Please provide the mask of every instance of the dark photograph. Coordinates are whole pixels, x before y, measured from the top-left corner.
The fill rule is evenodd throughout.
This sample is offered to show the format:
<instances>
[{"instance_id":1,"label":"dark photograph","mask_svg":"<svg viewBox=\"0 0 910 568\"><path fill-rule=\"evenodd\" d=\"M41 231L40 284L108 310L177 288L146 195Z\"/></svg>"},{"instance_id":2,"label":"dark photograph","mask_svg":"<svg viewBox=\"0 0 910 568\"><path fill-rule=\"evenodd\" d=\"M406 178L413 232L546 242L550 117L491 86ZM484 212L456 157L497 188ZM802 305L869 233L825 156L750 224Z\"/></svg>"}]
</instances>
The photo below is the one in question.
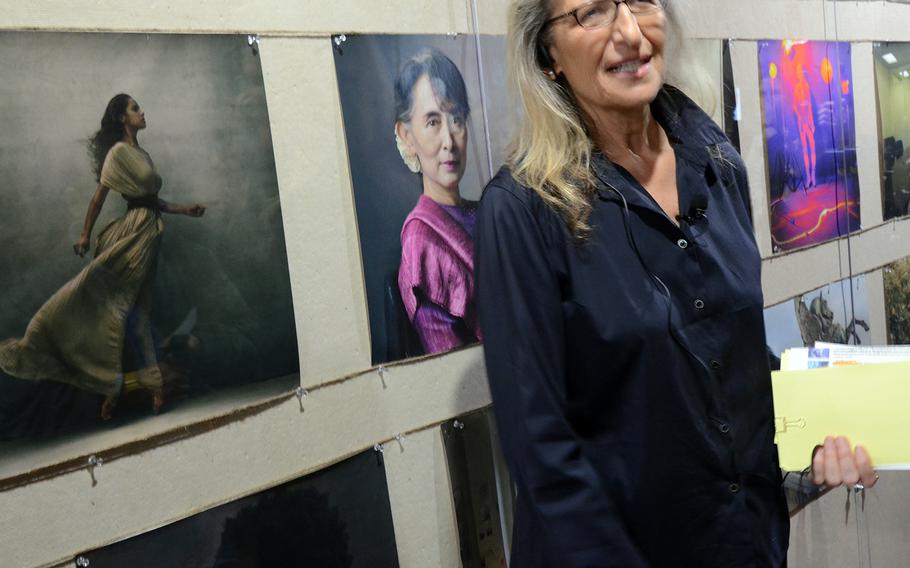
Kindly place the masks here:
<instances>
[{"instance_id":1,"label":"dark photograph","mask_svg":"<svg viewBox=\"0 0 910 568\"><path fill-rule=\"evenodd\" d=\"M326 469L273 488L206 511L177 522L104 548L82 554L83 565L93 568L157 568L163 566L187 568L274 568L279 567L346 568L393 568L399 566L384 466L375 451L369 450Z\"/></svg>"},{"instance_id":2,"label":"dark photograph","mask_svg":"<svg viewBox=\"0 0 910 568\"><path fill-rule=\"evenodd\" d=\"M874 61L879 113L880 153L883 168L882 189L883 219L887 220L910 215L910 156L905 155L905 141L910 143L910 124L907 120L910 103L910 42L882 42L874 44Z\"/></svg>"},{"instance_id":3,"label":"dark photograph","mask_svg":"<svg viewBox=\"0 0 910 568\"><path fill-rule=\"evenodd\" d=\"M453 495L459 539L461 561L464 568L507 568L508 556L513 517L513 505L516 494L501 452L493 414L488 408L463 415L441 425L448 469Z\"/></svg>"}]
</instances>

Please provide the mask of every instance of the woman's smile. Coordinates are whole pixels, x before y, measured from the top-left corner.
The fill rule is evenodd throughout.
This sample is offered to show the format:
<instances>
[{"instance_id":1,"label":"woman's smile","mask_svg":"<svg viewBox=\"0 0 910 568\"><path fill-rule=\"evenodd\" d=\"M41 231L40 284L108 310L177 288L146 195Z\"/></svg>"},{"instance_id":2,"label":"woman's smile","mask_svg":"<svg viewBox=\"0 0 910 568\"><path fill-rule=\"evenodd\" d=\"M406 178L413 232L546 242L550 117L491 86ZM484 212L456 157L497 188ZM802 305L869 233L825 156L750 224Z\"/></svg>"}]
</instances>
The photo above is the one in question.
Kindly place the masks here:
<instances>
[{"instance_id":1,"label":"woman's smile","mask_svg":"<svg viewBox=\"0 0 910 568\"><path fill-rule=\"evenodd\" d=\"M607 68L607 72L617 77L624 78L640 79L646 77L652 68L650 64L651 60L650 56L628 60Z\"/></svg>"}]
</instances>

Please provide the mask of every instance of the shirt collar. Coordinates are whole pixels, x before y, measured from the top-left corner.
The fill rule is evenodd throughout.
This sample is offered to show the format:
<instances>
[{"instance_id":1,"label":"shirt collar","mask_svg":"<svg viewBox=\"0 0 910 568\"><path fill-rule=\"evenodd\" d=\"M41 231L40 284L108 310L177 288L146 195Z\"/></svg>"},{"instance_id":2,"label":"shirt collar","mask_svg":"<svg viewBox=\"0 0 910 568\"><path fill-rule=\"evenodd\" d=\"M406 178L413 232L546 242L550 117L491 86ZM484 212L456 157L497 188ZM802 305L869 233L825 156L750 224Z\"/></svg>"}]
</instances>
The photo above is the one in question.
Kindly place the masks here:
<instances>
[{"instance_id":1,"label":"shirt collar","mask_svg":"<svg viewBox=\"0 0 910 568\"><path fill-rule=\"evenodd\" d=\"M652 115L664 129L674 149L677 158L687 161L699 171L703 172L709 160L708 147L719 143L725 140L725 136L708 115L680 91L674 87L665 84L651 104ZM597 182L597 192L602 199L611 200L621 200L617 194L606 187L620 188L627 187L631 180L627 179L628 174L622 171L599 151L595 151L592 157L592 166ZM637 192L625 192L624 196L632 202L639 202ZM647 200L643 199L644 204L651 205Z\"/></svg>"}]
</instances>

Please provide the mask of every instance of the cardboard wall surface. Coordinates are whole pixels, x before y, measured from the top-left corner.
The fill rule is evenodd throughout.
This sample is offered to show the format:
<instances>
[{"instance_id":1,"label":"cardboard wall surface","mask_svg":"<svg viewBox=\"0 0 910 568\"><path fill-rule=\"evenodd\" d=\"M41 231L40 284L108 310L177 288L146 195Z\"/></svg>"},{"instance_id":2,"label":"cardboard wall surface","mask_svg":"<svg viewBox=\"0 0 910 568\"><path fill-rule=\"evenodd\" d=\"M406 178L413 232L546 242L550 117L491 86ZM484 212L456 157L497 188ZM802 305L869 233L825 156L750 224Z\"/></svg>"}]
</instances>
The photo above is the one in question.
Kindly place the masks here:
<instances>
[{"instance_id":1,"label":"cardboard wall surface","mask_svg":"<svg viewBox=\"0 0 910 568\"><path fill-rule=\"evenodd\" d=\"M370 370L370 338L350 175L333 59L331 36L344 33L463 34L477 30L494 36L505 32L507 0L478 0L476 9L463 0L340 0L334 3L280 0L230 2L166 0L150 6L103 0L11 2L0 1L0 30L34 30L238 33L258 34L289 262L301 364L301 384L312 392L299 403L294 397L252 416L195 437L149 449L95 468L96 486L85 468L0 493L0 557L4 566L27 567L71 565L74 556L319 469L386 441L388 484L401 566L451 566L459 554L454 516L438 424L490 403L480 346L383 370ZM768 238L765 167L761 141L756 40L791 38L842 40L861 43L854 60L857 106L875 102L874 64L870 48L873 41L910 41L910 5L887 2L837 2L814 0L679 0L674 2L685 37L707 40L709 46L734 38L733 65L742 100L741 140L752 187L758 240L764 259L763 285L768 306L852 275L875 270L910 253L910 221L884 222L864 214L863 231L844 240L772 257ZM836 491L794 518L791 542L791 566L854 565L858 554L855 525L844 522L843 491ZM910 556L910 476L889 472L867 498L865 520L872 534L873 558L891 566ZM870 184L881 175L877 151L859 151L861 183ZM866 148L876 148L871 126L857 131ZM883 111L893 117L898 101L891 100ZM407 433L402 451L394 440L397 433ZM718 67L708 63L708 76L717 77ZM870 294L870 304L882 303L881 294ZM870 319L884 309L870 305ZM873 340L882 341L883 332L876 327Z\"/></svg>"}]
</instances>

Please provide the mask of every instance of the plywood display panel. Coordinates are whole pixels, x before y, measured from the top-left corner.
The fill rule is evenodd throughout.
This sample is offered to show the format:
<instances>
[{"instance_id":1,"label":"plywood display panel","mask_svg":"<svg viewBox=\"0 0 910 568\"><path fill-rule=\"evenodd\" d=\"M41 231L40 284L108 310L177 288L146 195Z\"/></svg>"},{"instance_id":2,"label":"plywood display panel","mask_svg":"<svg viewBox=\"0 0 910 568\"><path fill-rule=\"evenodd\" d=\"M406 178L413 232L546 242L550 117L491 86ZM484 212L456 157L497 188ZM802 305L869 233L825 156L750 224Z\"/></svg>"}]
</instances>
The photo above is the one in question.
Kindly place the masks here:
<instances>
[{"instance_id":1,"label":"plywood display panel","mask_svg":"<svg viewBox=\"0 0 910 568\"><path fill-rule=\"evenodd\" d=\"M349 172L333 62L332 43L326 38L265 38L261 50L281 198L286 213L284 219L301 359L301 383L308 387L333 378L370 367L369 336Z\"/></svg>"},{"instance_id":2,"label":"plywood display panel","mask_svg":"<svg viewBox=\"0 0 910 568\"><path fill-rule=\"evenodd\" d=\"M384 454L400 564L404 566L457 566L459 562L459 550L451 484L446 466L443 440L438 428L429 428L404 438L401 445L394 441L387 444Z\"/></svg>"},{"instance_id":3,"label":"plywood display panel","mask_svg":"<svg viewBox=\"0 0 910 568\"><path fill-rule=\"evenodd\" d=\"M479 348L473 347L428 360L418 365L393 367L382 380L375 371L311 392L300 404L294 397L263 412L202 435L113 461L93 469L96 485L87 469L0 493L0 511L17 511L16 515L0 515L0 548L10 566L46 566L82 551L100 547L317 470L384 441L387 453L398 451L395 435L404 433L403 450L408 453L410 436L429 427L438 433L438 424L450 418L491 404ZM396 523L422 522L408 514L428 514L423 523L455 513L437 496L437 513L415 508L396 514L396 494L407 500L406 488L390 490Z\"/></svg>"},{"instance_id":4,"label":"plywood display panel","mask_svg":"<svg viewBox=\"0 0 910 568\"><path fill-rule=\"evenodd\" d=\"M149 5L136 3L131 5L113 0L85 0L69 1L50 0L29 6L4 0L2 7L4 17L0 29L83 30L153 32L256 33L267 35L303 35L358 32L389 33L411 30L416 33L466 33L470 31L467 3L462 0L394 0L378 3L359 0L340 0L329 4L316 0L287 1L283 0L244 0L229 2L206 0L199 2L184 2L180 0L167 0Z\"/></svg>"},{"instance_id":5,"label":"plywood display panel","mask_svg":"<svg viewBox=\"0 0 910 568\"><path fill-rule=\"evenodd\" d=\"M67 2L42 0L29 4L4 1L2 29L51 29L172 32L260 33L261 53L287 243L304 387L326 386L305 397L303 415L294 397L242 422L106 464L95 470L96 488L85 469L0 494L0 510L18 513L0 516L0 544L5 565L47 566L70 559L75 552L101 546L316 470L408 430L434 427L405 437L403 454L394 441L386 444L389 489L401 566L446 566L458 554L452 506L442 479L446 461L437 437L439 422L490 403L479 347L388 370L385 390L377 372L333 385L332 380L369 369L369 336L360 260L330 36L347 32L427 34L470 33L475 14L469 2L401 0L379 3L362 0L343 0L332 4L278 0L232 3L166 1L150 7L106 0ZM909 40L910 6L887 2L831 2L816 0L675 0L682 27L689 38L754 40L734 42L733 64L744 112L740 125L753 193L757 235L768 235L764 188L755 39L795 37L848 41ZM845 243L836 242L764 261L766 303L773 304L847 276L851 259L853 274L875 269L906 255L905 243L910 242L910 223L896 222L866 229L851 241L852 260ZM843 527L844 500L835 493L795 519L790 560L796 565L856 559L853 525ZM874 509L876 558L888 565L907 557L907 480L899 474L888 474L866 503ZM507 0L478 0L476 19L483 34L504 34ZM860 147L861 184L873 177L872 154ZM763 256L770 255L770 241L759 240ZM398 527L414 529L412 539Z\"/></svg>"}]
</instances>

